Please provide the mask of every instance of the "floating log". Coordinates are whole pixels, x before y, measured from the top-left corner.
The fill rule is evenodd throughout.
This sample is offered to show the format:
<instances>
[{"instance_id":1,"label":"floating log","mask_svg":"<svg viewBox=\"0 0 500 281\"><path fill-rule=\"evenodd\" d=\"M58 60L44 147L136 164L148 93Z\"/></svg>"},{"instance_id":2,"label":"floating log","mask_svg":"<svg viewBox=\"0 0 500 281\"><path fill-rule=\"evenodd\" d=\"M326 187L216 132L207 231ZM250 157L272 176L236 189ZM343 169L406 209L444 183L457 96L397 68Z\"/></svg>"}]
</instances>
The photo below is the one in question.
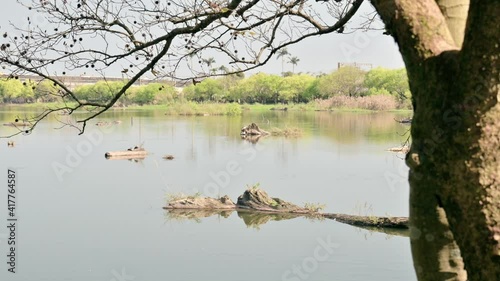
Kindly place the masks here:
<instances>
[{"instance_id":1,"label":"floating log","mask_svg":"<svg viewBox=\"0 0 500 281\"><path fill-rule=\"evenodd\" d=\"M376 232L394 236L406 237L410 237L410 232L409 228L404 228L384 227L368 226L354 225L350 224L353 226L357 227L361 229L364 229L370 232Z\"/></svg>"},{"instance_id":2,"label":"floating log","mask_svg":"<svg viewBox=\"0 0 500 281\"><path fill-rule=\"evenodd\" d=\"M122 156L105 156L106 159L111 160L129 160L137 162L146 158L147 155L126 155Z\"/></svg>"},{"instance_id":3,"label":"floating log","mask_svg":"<svg viewBox=\"0 0 500 281\"><path fill-rule=\"evenodd\" d=\"M405 118L403 119L393 119L397 122L403 124L411 124L412 122L412 118Z\"/></svg>"},{"instance_id":4,"label":"floating log","mask_svg":"<svg viewBox=\"0 0 500 281\"><path fill-rule=\"evenodd\" d=\"M387 149L387 151L396 152L408 153L410 149L411 148L407 146L403 146L401 147L395 147Z\"/></svg>"},{"instance_id":5,"label":"floating log","mask_svg":"<svg viewBox=\"0 0 500 281\"><path fill-rule=\"evenodd\" d=\"M279 214L284 215L275 218L276 220L283 219L288 219L301 216L326 218L359 227L389 228L394 229L408 229L408 217L389 217L367 216L357 216L342 214L319 213L318 211L300 207L279 198L271 198L266 192L258 188L254 187L246 190L238 199L236 204L226 195L217 199L208 197L188 196L170 201L163 209L174 210L211 210L216 212L218 210L232 210L248 212L250 215L246 215L249 221L262 220L251 215L251 213L268 214ZM191 211L189 216L193 216Z\"/></svg>"},{"instance_id":6,"label":"floating log","mask_svg":"<svg viewBox=\"0 0 500 281\"><path fill-rule=\"evenodd\" d=\"M105 153L105 157L111 159L111 158L116 159L133 159L144 158L146 157L148 153L145 149L136 147L128 150L122 151L115 151L107 152Z\"/></svg>"},{"instance_id":7,"label":"floating log","mask_svg":"<svg viewBox=\"0 0 500 281\"><path fill-rule=\"evenodd\" d=\"M2 124L5 126L16 127L27 127L31 125L30 123L26 122L11 122L10 123L6 123Z\"/></svg>"},{"instance_id":8,"label":"floating log","mask_svg":"<svg viewBox=\"0 0 500 281\"><path fill-rule=\"evenodd\" d=\"M335 220L344 223L357 226L369 226L373 227L394 228L408 229L408 217L388 217L366 216L360 216L340 214L330 214L322 214L322 216L326 218Z\"/></svg>"}]
</instances>

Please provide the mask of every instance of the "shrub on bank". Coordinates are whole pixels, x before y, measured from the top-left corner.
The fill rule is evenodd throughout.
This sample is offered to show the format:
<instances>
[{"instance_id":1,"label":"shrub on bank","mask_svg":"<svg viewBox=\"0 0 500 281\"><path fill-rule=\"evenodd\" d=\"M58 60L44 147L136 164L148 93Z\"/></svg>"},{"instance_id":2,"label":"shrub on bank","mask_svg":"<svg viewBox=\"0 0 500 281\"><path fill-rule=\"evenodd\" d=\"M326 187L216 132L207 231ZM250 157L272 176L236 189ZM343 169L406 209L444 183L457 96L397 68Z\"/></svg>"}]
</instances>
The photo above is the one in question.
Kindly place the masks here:
<instances>
[{"instance_id":1,"label":"shrub on bank","mask_svg":"<svg viewBox=\"0 0 500 281\"><path fill-rule=\"evenodd\" d=\"M207 103L185 102L180 102L178 103L172 103L167 106L166 115L223 115L227 115L232 116L241 115L242 111L241 106L236 103Z\"/></svg>"},{"instance_id":2,"label":"shrub on bank","mask_svg":"<svg viewBox=\"0 0 500 281\"><path fill-rule=\"evenodd\" d=\"M320 100L315 100L316 107L321 110L342 109L353 109L376 110L388 110L395 109L399 106L396 100L393 96L385 95L375 95L371 96L356 97L342 96L335 96L328 99Z\"/></svg>"}]
</instances>

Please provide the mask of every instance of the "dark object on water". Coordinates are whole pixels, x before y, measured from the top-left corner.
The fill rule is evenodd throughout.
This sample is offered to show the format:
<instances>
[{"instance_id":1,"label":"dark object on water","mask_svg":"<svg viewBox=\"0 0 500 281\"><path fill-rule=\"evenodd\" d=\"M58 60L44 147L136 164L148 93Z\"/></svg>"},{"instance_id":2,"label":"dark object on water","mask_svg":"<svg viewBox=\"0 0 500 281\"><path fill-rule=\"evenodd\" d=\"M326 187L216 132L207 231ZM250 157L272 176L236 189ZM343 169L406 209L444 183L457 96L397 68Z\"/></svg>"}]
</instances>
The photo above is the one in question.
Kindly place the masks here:
<instances>
[{"instance_id":1,"label":"dark object on water","mask_svg":"<svg viewBox=\"0 0 500 281\"><path fill-rule=\"evenodd\" d=\"M265 135L269 135L269 132L260 129L258 125L254 123L249 124L251 125L246 126L241 129L240 135L245 136Z\"/></svg>"},{"instance_id":2,"label":"dark object on water","mask_svg":"<svg viewBox=\"0 0 500 281\"><path fill-rule=\"evenodd\" d=\"M169 160L173 160L174 158L174 156L172 155L166 155L162 157L164 158L163 159Z\"/></svg>"},{"instance_id":3,"label":"dark object on water","mask_svg":"<svg viewBox=\"0 0 500 281\"><path fill-rule=\"evenodd\" d=\"M410 149L410 147L405 145L400 147L395 147L387 149L387 151L396 152L404 153L408 153Z\"/></svg>"},{"instance_id":4,"label":"dark object on water","mask_svg":"<svg viewBox=\"0 0 500 281\"><path fill-rule=\"evenodd\" d=\"M412 118L404 118L399 120L395 119L396 122L403 124L411 124L412 122Z\"/></svg>"},{"instance_id":5,"label":"dark object on water","mask_svg":"<svg viewBox=\"0 0 500 281\"><path fill-rule=\"evenodd\" d=\"M148 152L144 149L140 147L136 146L133 148L129 148L128 150L122 151L116 151L106 152L104 156L108 159L143 159L147 156Z\"/></svg>"},{"instance_id":6,"label":"dark object on water","mask_svg":"<svg viewBox=\"0 0 500 281\"><path fill-rule=\"evenodd\" d=\"M14 141L8 141L7 143L8 147L14 147L15 143L14 145Z\"/></svg>"}]
</instances>

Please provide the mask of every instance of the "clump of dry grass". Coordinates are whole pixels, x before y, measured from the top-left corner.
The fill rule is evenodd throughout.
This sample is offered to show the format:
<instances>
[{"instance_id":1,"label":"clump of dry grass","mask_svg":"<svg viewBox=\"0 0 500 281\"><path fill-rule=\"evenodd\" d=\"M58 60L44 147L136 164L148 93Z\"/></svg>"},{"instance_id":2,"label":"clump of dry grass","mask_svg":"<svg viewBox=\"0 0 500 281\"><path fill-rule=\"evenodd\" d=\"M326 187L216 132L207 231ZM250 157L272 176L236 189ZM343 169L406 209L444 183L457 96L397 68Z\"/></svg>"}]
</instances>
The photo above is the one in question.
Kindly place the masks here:
<instances>
[{"instance_id":1,"label":"clump of dry grass","mask_svg":"<svg viewBox=\"0 0 500 281\"><path fill-rule=\"evenodd\" d=\"M324 100L315 100L316 108L320 110L343 109L352 109L375 110L389 110L398 108L397 100L393 97L388 95L374 95L372 96L355 97L343 96L334 96L328 99Z\"/></svg>"},{"instance_id":2,"label":"clump of dry grass","mask_svg":"<svg viewBox=\"0 0 500 281\"><path fill-rule=\"evenodd\" d=\"M198 192L193 195L187 195L183 193L170 193L165 195L166 202L168 203L173 202L184 199L194 199L199 198L201 197L201 193Z\"/></svg>"},{"instance_id":3,"label":"clump of dry grass","mask_svg":"<svg viewBox=\"0 0 500 281\"><path fill-rule=\"evenodd\" d=\"M274 127L269 131L272 136L277 136L294 137L298 137L302 136L302 129L301 129L297 127L286 127L282 129Z\"/></svg>"}]
</instances>

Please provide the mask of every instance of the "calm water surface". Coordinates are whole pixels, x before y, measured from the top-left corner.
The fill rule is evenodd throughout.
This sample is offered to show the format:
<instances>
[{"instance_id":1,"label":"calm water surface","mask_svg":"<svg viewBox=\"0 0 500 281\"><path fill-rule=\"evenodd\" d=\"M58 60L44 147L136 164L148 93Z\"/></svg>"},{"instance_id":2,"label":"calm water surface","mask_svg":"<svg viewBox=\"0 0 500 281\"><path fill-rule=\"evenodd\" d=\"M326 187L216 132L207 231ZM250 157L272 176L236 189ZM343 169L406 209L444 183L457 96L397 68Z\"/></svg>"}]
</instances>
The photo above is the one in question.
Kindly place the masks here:
<instances>
[{"instance_id":1,"label":"calm water surface","mask_svg":"<svg viewBox=\"0 0 500 281\"><path fill-rule=\"evenodd\" d=\"M15 167L18 173L17 214L19 218L16 238L18 245L16 274L8 273L5 261L0 268L0 280L67 280L90 281L175 280L400 280L415 281L408 238L369 231L328 220L316 221L305 218L284 219L264 217L250 217L235 212L220 214L171 214L163 210L166 193L199 193L216 196L227 194L234 200L250 185L257 183L272 196L299 204L310 202L326 204L326 212L372 215L408 216L408 201L407 169L400 156L384 151L390 147L400 145L408 128L397 123L392 119L407 116L394 113L246 112L240 117L182 117L164 116L161 111L116 111L105 114L90 125L85 135L80 136L71 128L53 129L61 125L54 119L44 121L31 135L14 137L15 148L8 148L5 140L0 140L0 208L0 225L7 225L6 169ZM293 126L302 128L303 136L299 138L265 137L254 144L239 138L240 127L255 122L265 128ZM107 160L103 156L106 151L125 149L141 143L151 154L143 161ZM0 112L0 122L5 123L26 114L11 108L2 108ZM0 260L7 260L7 229L3 226L0 230ZM94 126L95 122L121 120L121 124L107 127ZM1 136L13 132L13 128L0 126ZM161 159L166 154L174 155L174 161Z\"/></svg>"}]
</instances>

